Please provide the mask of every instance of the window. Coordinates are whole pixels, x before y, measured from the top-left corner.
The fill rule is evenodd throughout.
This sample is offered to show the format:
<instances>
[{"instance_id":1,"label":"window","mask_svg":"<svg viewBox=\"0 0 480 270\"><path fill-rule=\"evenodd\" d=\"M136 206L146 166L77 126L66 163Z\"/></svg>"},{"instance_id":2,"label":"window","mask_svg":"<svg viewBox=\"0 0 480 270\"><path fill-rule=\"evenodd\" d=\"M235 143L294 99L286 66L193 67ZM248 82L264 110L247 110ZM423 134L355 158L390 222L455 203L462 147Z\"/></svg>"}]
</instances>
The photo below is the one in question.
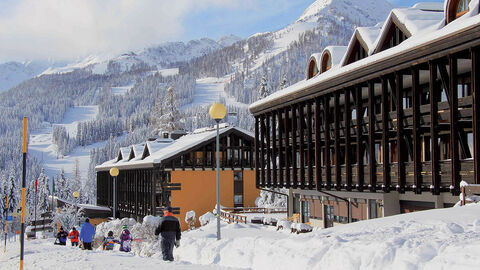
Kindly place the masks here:
<instances>
[{"instance_id":1,"label":"window","mask_svg":"<svg viewBox=\"0 0 480 270\"><path fill-rule=\"evenodd\" d=\"M233 181L234 179L234 207L243 207L243 175L242 171L235 171Z\"/></svg>"},{"instance_id":2,"label":"window","mask_svg":"<svg viewBox=\"0 0 480 270\"><path fill-rule=\"evenodd\" d=\"M329 52L326 52L322 57L321 73L329 70L332 66L332 60Z\"/></svg>"},{"instance_id":3,"label":"window","mask_svg":"<svg viewBox=\"0 0 480 270\"><path fill-rule=\"evenodd\" d=\"M449 0L447 6L447 11L446 9L447 15L447 23L449 23L462 16L469 11L469 4L471 0Z\"/></svg>"},{"instance_id":4,"label":"window","mask_svg":"<svg viewBox=\"0 0 480 270\"><path fill-rule=\"evenodd\" d=\"M314 58L311 58L310 62L309 63L307 78L308 79L315 77L319 72L317 64Z\"/></svg>"}]
</instances>

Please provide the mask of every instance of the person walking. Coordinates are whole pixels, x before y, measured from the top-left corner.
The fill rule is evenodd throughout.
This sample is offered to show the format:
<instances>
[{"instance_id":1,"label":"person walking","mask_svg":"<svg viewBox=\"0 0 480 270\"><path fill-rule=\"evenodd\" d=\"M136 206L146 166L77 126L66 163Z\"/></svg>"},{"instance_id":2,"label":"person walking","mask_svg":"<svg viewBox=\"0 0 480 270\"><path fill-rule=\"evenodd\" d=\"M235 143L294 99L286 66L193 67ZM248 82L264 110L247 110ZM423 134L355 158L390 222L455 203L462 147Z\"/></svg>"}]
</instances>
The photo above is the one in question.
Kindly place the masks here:
<instances>
[{"instance_id":1,"label":"person walking","mask_svg":"<svg viewBox=\"0 0 480 270\"><path fill-rule=\"evenodd\" d=\"M174 259L173 254L173 250L174 246L179 247L180 245L181 232L179 220L173 216L172 209L169 205L168 207L164 208L164 215L161 219L159 224L155 232L155 235L161 235L161 244L163 259L165 261L173 261Z\"/></svg>"},{"instance_id":2,"label":"person walking","mask_svg":"<svg viewBox=\"0 0 480 270\"><path fill-rule=\"evenodd\" d=\"M92 249L92 244L93 238L95 234L95 230L93 226L90 223L89 219L87 218L85 222L82 226L80 232L79 238L82 243L83 249L93 250Z\"/></svg>"},{"instance_id":3,"label":"person walking","mask_svg":"<svg viewBox=\"0 0 480 270\"><path fill-rule=\"evenodd\" d=\"M79 232L75 229L77 228L73 227L71 232L68 235L69 240L70 239L72 247L73 246L78 246L79 238Z\"/></svg>"},{"instance_id":4,"label":"person walking","mask_svg":"<svg viewBox=\"0 0 480 270\"><path fill-rule=\"evenodd\" d=\"M125 225L123 226L122 227L123 231L120 237L120 251L129 252L130 252L131 248L132 237L130 231L129 233L128 227L129 226Z\"/></svg>"},{"instance_id":5,"label":"person walking","mask_svg":"<svg viewBox=\"0 0 480 270\"><path fill-rule=\"evenodd\" d=\"M58 233L57 234L57 238L59 242L58 244L61 245L66 245L67 238L67 234L64 230L63 227L60 227L60 229Z\"/></svg>"}]
</instances>

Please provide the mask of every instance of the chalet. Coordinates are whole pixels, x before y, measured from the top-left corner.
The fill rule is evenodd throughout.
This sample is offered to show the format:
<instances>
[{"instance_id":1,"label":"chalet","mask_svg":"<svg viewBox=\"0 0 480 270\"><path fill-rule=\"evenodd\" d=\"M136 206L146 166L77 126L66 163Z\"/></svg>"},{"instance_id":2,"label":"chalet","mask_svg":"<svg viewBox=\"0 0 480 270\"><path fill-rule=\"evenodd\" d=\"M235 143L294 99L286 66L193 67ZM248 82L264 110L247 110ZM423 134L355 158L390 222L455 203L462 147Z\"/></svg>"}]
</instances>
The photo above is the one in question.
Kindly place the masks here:
<instances>
[{"instance_id":1,"label":"chalet","mask_svg":"<svg viewBox=\"0 0 480 270\"><path fill-rule=\"evenodd\" d=\"M119 174L116 179L116 217L126 217L141 218L147 215L161 215L164 207L171 206L181 222L182 229L186 229L185 216L187 211L194 210L198 216L210 211L215 207L216 197L216 159L215 150L216 128L203 128L182 136L166 135L138 145L120 149L118 157L96 167L97 175L97 205L113 208L113 180L108 171L114 167L119 168ZM220 160L221 205L227 207L254 207L256 198L260 195L255 185L254 162L254 139L253 134L240 128L223 124L219 130L220 142Z\"/></svg>"},{"instance_id":2,"label":"chalet","mask_svg":"<svg viewBox=\"0 0 480 270\"><path fill-rule=\"evenodd\" d=\"M476 73L480 65L480 29L479 0L448 0L443 3L420 3L412 7L393 9L384 24L356 29L347 47L336 50L326 48L323 53L313 55L308 62L306 79L254 103L249 108L255 119L255 150L256 186L260 188L286 188L290 189L289 204L290 214L299 213L303 222L310 222L313 226L328 227L336 224L426 209L449 207L458 201L461 180L480 185L480 75Z\"/></svg>"}]
</instances>

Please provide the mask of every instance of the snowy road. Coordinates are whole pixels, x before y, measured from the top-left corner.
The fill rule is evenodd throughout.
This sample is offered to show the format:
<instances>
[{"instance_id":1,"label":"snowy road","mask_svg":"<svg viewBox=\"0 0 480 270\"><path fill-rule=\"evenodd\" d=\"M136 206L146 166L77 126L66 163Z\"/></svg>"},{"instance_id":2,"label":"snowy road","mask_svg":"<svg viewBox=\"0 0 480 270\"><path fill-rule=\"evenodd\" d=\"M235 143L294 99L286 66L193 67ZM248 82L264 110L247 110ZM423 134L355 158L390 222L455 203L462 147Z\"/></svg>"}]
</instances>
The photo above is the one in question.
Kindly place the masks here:
<instances>
[{"instance_id":1,"label":"snowy road","mask_svg":"<svg viewBox=\"0 0 480 270\"><path fill-rule=\"evenodd\" d=\"M159 258L144 258L128 253L117 251L84 251L74 247L53 245L53 239L26 240L25 250L24 269L48 270L59 269L105 270L103 269L134 269L138 270L145 269L163 269L196 270L229 269L236 269L215 265L196 265L185 262L178 261L174 262L165 262ZM4 270L19 269L19 241L10 243L7 242L7 253L3 254L3 240L2 242L2 250L0 257L0 269Z\"/></svg>"}]
</instances>

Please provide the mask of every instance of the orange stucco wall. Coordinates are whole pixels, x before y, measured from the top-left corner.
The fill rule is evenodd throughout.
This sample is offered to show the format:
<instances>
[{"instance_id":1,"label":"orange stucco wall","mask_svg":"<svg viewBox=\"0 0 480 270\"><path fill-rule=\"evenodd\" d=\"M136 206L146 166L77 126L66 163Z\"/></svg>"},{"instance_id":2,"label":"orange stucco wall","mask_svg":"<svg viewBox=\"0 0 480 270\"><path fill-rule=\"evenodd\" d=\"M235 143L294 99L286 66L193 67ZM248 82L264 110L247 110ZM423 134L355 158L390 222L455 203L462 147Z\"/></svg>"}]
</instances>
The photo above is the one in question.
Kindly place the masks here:
<instances>
[{"instance_id":1,"label":"orange stucco wall","mask_svg":"<svg viewBox=\"0 0 480 270\"><path fill-rule=\"evenodd\" d=\"M172 191L171 200L171 205L175 207L180 207L180 214L176 216L179 218L182 230L188 229L185 221L185 215L187 211L195 210L196 216L196 227L200 226L198 219L200 216L209 211L212 211L216 203L216 171L205 170L207 171L194 170L196 171L171 171L171 179L172 183L181 183L181 190L176 191ZM229 207L234 207L234 198L233 175L234 171L230 170L225 170L220 172L220 201L222 206ZM259 191L255 187L255 171L245 170L243 179L244 181L244 206L254 206L254 201L259 195Z\"/></svg>"}]
</instances>

